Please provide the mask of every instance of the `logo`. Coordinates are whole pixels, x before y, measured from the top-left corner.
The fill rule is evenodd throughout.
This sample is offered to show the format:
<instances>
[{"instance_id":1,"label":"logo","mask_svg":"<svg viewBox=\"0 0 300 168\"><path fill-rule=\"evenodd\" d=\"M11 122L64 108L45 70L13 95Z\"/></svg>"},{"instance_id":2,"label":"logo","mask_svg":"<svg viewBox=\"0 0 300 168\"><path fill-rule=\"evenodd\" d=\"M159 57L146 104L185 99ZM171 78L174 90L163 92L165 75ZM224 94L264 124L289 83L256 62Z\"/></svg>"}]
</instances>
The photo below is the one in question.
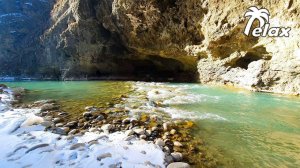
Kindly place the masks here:
<instances>
[{"instance_id":1,"label":"logo","mask_svg":"<svg viewBox=\"0 0 300 168\"><path fill-rule=\"evenodd\" d=\"M263 8L259 9L257 7L253 6L248 9L244 16L249 18L248 22L245 28L244 33L245 35L249 36L250 34L255 37L264 37L268 36L273 37L289 37L289 33L291 30L291 28L289 27L270 27L269 19L270 17L270 13L267 9ZM253 26L255 20L258 20L259 22L259 27L253 29L251 33L251 30L252 26Z\"/></svg>"}]
</instances>

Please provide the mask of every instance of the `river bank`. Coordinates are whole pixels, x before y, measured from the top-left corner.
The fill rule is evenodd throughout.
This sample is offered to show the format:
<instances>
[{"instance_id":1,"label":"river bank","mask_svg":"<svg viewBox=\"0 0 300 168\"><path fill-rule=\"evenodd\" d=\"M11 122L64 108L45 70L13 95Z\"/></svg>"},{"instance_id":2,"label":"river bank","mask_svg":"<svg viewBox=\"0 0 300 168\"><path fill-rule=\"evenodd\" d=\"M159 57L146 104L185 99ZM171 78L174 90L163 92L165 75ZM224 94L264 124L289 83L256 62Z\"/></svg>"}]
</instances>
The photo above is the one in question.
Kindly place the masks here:
<instances>
[{"instance_id":1,"label":"river bank","mask_svg":"<svg viewBox=\"0 0 300 168\"><path fill-rule=\"evenodd\" d=\"M4 151L1 155L3 161L2 165L6 167L23 166L29 166L36 167L46 164L50 167L55 166L62 167L67 166L79 166L88 167L92 166L117 167L130 167L134 166L145 167L189 167L189 165L179 161L189 161L185 153L179 153L185 151L183 142L175 141L178 140L186 142L190 140L189 131L180 131L183 127L187 129L193 127L193 123L185 120L176 120L176 122L168 122L160 116L143 113L135 114L128 114L131 112L122 107L122 104L110 104L111 107L106 109L94 107L85 107L86 112L76 120L69 121L68 113L60 110L59 103L52 100L37 101L31 104L18 104L13 107L11 104L18 95L3 85L1 95L1 122L4 127L0 130L3 134L1 141L3 145ZM125 94L121 99L130 100ZM46 158L39 161L36 160L40 158ZM50 156L51 159L45 159Z\"/></svg>"}]
</instances>

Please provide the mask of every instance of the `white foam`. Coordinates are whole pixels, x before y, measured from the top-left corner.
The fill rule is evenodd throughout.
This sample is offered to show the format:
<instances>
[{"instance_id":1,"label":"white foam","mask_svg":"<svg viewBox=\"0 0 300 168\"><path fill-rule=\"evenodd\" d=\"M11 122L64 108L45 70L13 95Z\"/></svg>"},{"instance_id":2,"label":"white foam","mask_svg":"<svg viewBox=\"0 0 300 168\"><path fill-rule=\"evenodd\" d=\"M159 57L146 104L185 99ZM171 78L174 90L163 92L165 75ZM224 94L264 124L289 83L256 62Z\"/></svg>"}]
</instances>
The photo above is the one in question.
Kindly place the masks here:
<instances>
[{"instance_id":1,"label":"white foam","mask_svg":"<svg viewBox=\"0 0 300 168\"><path fill-rule=\"evenodd\" d=\"M111 134L100 134L88 132L81 136L76 136L72 138L55 134L48 131L44 131L44 127L38 124L43 121L39 116L34 115L41 110L37 109L14 109L8 108L8 103L12 97L10 94L0 94L3 99L0 103L1 110L8 109L12 110L6 110L0 113L0 146L1 150L0 155L0 167L12 168L17 167L29 167L38 168L42 167L46 168L59 167L108 167L111 165L116 165L121 163L121 166L125 168L138 167L164 167L164 153L161 148L151 142L148 142L134 138L130 142L123 140L126 136L124 132L118 132ZM69 149L74 145L79 143L83 143L79 147L73 150ZM100 161L96 158L101 155L109 156ZM100 144L89 145L90 141L96 141ZM61 137L60 141L57 137Z\"/></svg>"}]
</instances>

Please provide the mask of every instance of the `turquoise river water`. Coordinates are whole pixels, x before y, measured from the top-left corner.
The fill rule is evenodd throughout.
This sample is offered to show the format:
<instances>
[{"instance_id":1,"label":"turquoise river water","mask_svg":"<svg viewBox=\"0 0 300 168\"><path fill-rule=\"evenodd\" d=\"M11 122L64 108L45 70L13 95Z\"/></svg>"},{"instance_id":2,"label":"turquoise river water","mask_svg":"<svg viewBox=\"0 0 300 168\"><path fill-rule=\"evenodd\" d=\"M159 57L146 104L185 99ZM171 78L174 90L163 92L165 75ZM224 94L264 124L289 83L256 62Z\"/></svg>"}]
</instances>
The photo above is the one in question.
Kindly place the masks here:
<instances>
[{"instance_id":1,"label":"turquoise river water","mask_svg":"<svg viewBox=\"0 0 300 168\"><path fill-rule=\"evenodd\" d=\"M179 88L181 87L189 94L206 96L200 101L193 101L189 103L171 105L178 109L191 112L199 117L195 119L198 126L194 132L194 136L202 138L206 144L210 153L217 159L221 167L300 167L300 98L262 93L255 93L243 90L215 87L202 86L197 84L164 84ZM30 90L25 97L25 101L31 101L43 99L56 99L65 102L65 108L79 104L78 106L95 105L100 105L114 100L114 98L127 93L132 82L12 82L7 84L11 87L23 87Z\"/></svg>"}]
</instances>

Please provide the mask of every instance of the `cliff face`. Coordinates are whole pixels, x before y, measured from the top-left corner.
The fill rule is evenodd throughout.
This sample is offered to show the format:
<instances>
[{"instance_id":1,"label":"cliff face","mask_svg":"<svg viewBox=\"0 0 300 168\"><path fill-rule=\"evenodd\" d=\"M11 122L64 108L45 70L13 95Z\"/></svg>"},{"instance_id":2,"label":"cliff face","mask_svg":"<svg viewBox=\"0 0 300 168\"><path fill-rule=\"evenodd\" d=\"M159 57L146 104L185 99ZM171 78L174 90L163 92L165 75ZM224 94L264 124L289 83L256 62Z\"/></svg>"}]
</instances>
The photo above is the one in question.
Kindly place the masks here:
<instances>
[{"instance_id":1,"label":"cliff face","mask_svg":"<svg viewBox=\"0 0 300 168\"><path fill-rule=\"evenodd\" d=\"M40 43L40 37L48 26L47 27L50 16L50 12L52 7L52 0L39 0L41 1L33 0L0 0L0 41L1 39L0 48L0 76L4 74L13 75L18 75L23 74L32 75L36 73L36 65L41 58L41 56L43 49Z\"/></svg>"},{"instance_id":2,"label":"cliff face","mask_svg":"<svg viewBox=\"0 0 300 168\"><path fill-rule=\"evenodd\" d=\"M236 0L227 1L223 0L95 0L57 0L51 12L51 25L41 37L44 49L39 58L39 73L47 76L55 74L59 76L68 77L76 76L81 77L85 76L94 77L109 75L133 77L140 76L183 79L194 80L196 75L201 83L228 84L258 90L296 94L300 94L300 42L298 38L300 33L299 22L300 2L293 0L280 1L276 0L257 1L247 0L242 1ZM249 37L242 34L248 20L243 16L248 8L253 5L267 8L270 12L270 23L272 27L280 26L291 27L290 37Z\"/></svg>"}]
</instances>

